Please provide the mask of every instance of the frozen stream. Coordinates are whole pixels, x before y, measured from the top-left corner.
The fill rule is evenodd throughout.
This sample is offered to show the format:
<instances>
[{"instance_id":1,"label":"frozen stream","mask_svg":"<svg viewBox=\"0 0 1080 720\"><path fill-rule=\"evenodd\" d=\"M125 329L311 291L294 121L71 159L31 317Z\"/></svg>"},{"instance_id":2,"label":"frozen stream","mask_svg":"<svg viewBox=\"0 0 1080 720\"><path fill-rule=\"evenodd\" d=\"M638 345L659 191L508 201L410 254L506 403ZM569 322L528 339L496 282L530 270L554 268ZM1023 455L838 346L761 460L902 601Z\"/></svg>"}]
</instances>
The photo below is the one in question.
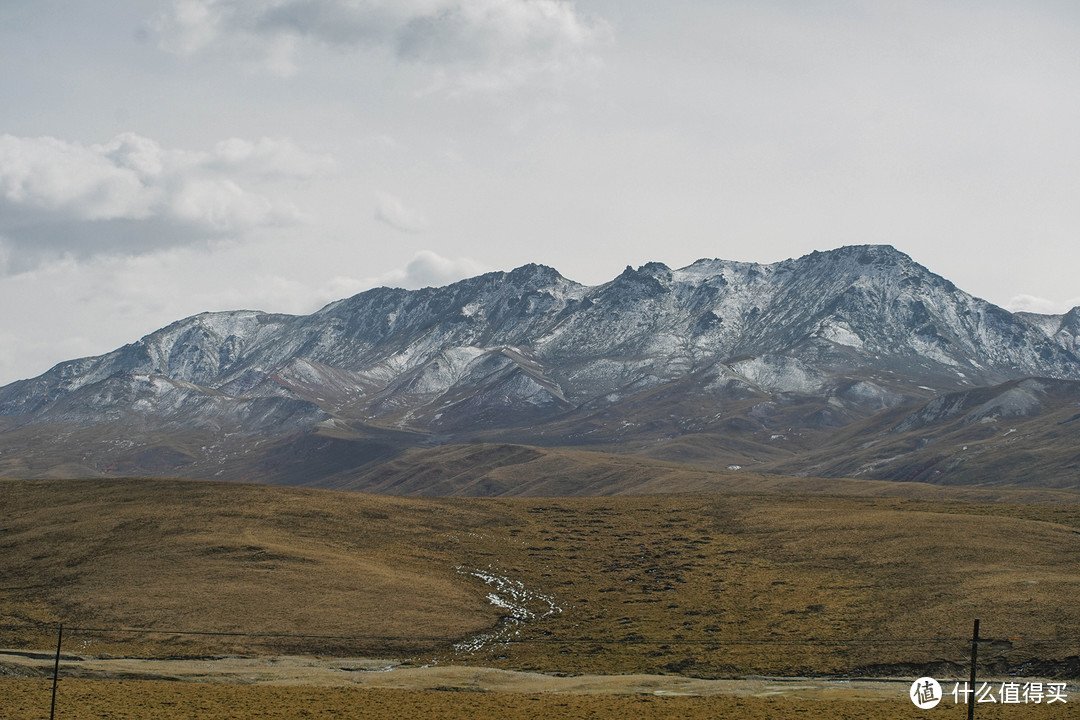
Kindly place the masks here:
<instances>
[{"instance_id":1,"label":"frozen stream","mask_svg":"<svg viewBox=\"0 0 1080 720\"><path fill-rule=\"evenodd\" d=\"M476 652L488 645L504 642L519 636L524 624L562 612L562 608L557 605L553 597L530 590L521 582L499 574L489 565L487 569L468 569L463 566L457 568L458 572L481 579L490 589L486 597L491 604L505 609L508 613L494 630L480 634L468 640L455 645L455 649L461 652Z\"/></svg>"}]
</instances>

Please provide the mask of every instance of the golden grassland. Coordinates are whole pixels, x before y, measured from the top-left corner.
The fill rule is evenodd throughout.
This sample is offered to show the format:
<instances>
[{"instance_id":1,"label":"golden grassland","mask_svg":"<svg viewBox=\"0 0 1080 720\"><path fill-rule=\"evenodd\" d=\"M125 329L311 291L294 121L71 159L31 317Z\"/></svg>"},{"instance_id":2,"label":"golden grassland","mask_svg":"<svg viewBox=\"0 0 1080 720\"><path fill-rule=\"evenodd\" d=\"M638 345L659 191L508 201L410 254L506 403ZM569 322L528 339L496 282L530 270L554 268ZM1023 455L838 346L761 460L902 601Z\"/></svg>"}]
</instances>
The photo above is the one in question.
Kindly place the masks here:
<instances>
[{"instance_id":1,"label":"golden grassland","mask_svg":"<svg viewBox=\"0 0 1080 720\"><path fill-rule=\"evenodd\" d=\"M1048 664L1080 655L1080 612L1073 600L1080 592L1080 505L975 502L969 499L732 493L668 496L538 499L403 498L290 488L172 480L0 481L0 626L59 622L84 628L133 628L350 637L200 636L70 631L65 648L73 652L158 656L300 653L397 657L565 673L654 672L718 678L751 674L904 674L928 663L947 671L965 664L972 617L982 618L983 635L997 640L983 649L985 667L1001 672L1031 659ZM522 583L533 619L516 624L486 598L491 590L474 569ZM0 646L48 648L56 642L51 631L0 627ZM454 650L453 643L493 629L502 640L475 651Z\"/></svg>"},{"instance_id":2,"label":"golden grassland","mask_svg":"<svg viewBox=\"0 0 1080 720\"><path fill-rule=\"evenodd\" d=\"M474 507L251 485L158 480L0 481L0 564L5 570L0 592L0 625L7 621L60 622L96 627L144 627L236 632L433 637L464 637L496 622L497 611L455 571L459 528L483 527L500 519ZM201 644L188 638L145 636L134 640L150 649L177 653L238 650L288 651L284 643L232 643L226 638ZM97 649L117 651L112 641L131 653L133 637L97 636L88 639ZM413 650L435 647L421 643Z\"/></svg>"},{"instance_id":3,"label":"golden grassland","mask_svg":"<svg viewBox=\"0 0 1080 720\"><path fill-rule=\"evenodd\" d=\"M960 720L966 717L966 706L948 700L931 710L918 710L906 699L875 701L833 699L825 700L723 696L687 697L526 694L379 689L255 686L121 680L62 680L57 697L58 717L91 717L106 720L142 720L149 717L167 717L173 720L296 720L302 718L334 718L338 720L397 720L401 718L438 718L450 720L496 717L506 720L544 719L559 720L639 718L643 720L721 720L728 717L749 720L909 720ZM36 720L49 710L51 684L46 680L0 679L0 702L6 720ZM978 719L1064 720L1080 716L1077 703L1046 705L977 705Z\"/></svg>"}]
</instances>

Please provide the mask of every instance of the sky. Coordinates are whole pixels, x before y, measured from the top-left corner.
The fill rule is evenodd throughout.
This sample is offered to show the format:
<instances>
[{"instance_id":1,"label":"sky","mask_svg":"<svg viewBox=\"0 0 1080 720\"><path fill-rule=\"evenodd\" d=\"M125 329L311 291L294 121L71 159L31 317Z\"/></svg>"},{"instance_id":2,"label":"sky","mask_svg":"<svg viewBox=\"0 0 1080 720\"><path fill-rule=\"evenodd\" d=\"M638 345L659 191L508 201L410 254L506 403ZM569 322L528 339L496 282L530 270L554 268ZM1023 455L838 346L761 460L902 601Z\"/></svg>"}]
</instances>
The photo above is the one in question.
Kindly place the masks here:
<instances>
[{"instance_id":1,"label":"sky","mask_svg":"<svg viewBox=\"0 0 1080 720\"><path fill-rule=\"evenodd\" d=\"M968 292L1013 310L1060 313L1080 303L1080 8L1073 0L666 0L100 0L3 0L0 17L0 384L40 374L62 360L107 352L187 315L242 308L301 314L378 285L418 288L538 261L581 283L598 284L651 260L679 268L702 258L772 262L851 244L891 244Z\"/></svg>"}]
</instances>

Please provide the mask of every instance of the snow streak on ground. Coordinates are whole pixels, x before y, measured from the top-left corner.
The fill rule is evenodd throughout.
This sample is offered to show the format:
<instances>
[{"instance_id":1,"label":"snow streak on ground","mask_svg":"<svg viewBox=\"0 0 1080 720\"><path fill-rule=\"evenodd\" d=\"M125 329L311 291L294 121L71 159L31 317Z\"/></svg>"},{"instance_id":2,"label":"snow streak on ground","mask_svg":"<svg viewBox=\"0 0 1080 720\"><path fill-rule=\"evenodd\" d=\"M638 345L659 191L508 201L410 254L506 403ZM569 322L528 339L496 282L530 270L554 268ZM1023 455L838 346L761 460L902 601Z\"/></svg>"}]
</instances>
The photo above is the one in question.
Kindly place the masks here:
<instances>
[{"instance_id":1,"label":"snow streak on ground","mask_svg":"<svg viewBox=\"0 0 1080 720\"><path fill-rule=\"evenodd\" d=\"M522 582L497 574L490 564L486 570L478 569L469 570L462 566L457 567L457 572L478 578L491 588L486 597L492 605L506 609L506 613L494 630L478 635L454 646L456 651L474 653L488 645L508 642L513 638L518 637L525 623L541 619L562 612L562 608L557 605L553 597L527 589Z\"/></svg>"}]
</instances>

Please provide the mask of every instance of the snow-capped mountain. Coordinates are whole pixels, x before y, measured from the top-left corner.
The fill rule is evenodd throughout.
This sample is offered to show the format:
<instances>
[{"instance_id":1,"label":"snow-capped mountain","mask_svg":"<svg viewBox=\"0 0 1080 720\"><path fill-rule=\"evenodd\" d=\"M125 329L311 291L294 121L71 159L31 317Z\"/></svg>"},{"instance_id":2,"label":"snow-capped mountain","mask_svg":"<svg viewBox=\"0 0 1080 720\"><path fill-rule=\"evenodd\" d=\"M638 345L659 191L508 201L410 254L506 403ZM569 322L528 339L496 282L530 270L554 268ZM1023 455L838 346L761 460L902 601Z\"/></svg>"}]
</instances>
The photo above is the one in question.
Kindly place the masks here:
<instances>
[{"instance_id":1,"label":"snow-capped mountain","mask_svg":"<svg viewBox=\"0 0 1080 720\"><path fill-rule=\"evenodd\" d=\"M968 294L889 246L855 246L767 265L704 259L676 271L656 262L625 271L609 283L588 288L536 264L415 291L379 288L333 303L307 317L244 311L204 314L182 320L106 355L63 363L38 377L0 388L0 413L9 438L18 437L24 454L36 428L64 428L85 442L91 425L108 436L65 454L65 460L105 472L120 439L144 450L161 443L161 432L199 433L199 449L180 448L192 473L204 474L252 448L237 438L259 438L259 442L316 429L323 436L350 439L392 435L405 445L498 435L535 443L617 445L664 456L653 444L701 436L721 445L732 423L771 432L784 423L815 429L846 427L877 412L955 392L1030 376L1080 381L1080 307L1062 316L1013 314ZM0 445L8 463L20 453Z\"/></svg>"}]
</instances>

